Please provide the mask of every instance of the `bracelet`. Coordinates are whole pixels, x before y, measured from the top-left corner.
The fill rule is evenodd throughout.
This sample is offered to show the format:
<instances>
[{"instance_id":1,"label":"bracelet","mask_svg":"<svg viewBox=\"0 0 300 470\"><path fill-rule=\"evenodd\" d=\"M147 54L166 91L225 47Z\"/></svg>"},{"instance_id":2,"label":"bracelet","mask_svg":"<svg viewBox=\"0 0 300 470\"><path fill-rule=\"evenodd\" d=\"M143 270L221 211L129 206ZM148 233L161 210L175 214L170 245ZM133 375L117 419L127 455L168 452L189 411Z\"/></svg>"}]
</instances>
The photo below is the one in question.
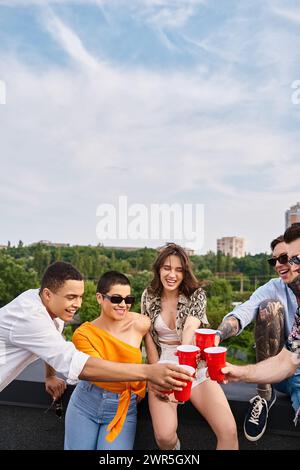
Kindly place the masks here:
<instances>
[{"instance_id":1,"label":"bracelet","mask_svg":"<svg viewBox=\"0 0 300 470\"><path fill-rule=\"evenodd\" d=\"M215 330L215 334L217 334L221 337L220 338L222 337L222 333L221 330Z\"/></svg>"}]
</instances>

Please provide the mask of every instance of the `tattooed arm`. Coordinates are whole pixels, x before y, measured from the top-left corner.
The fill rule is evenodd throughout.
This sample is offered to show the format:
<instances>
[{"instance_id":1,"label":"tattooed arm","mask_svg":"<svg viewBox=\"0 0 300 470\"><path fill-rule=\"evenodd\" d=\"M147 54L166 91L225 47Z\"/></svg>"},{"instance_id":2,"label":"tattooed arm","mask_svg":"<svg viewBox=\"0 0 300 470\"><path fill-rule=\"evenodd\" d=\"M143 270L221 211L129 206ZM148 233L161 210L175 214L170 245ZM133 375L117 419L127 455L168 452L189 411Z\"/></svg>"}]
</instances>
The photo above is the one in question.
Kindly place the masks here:
<instances>
[{"instance_id":1,"label":"tattooed arm","mask_svg":"<svg viewBox=\"0 0 300 470\"><path fill-rule=\"evenodd\" d=\"M233 316L228 316L230 317L225 318L219 326L218 325L215 344L217 345L222 341L230 337L235 336L237 335L241 327L240 328L240 323L238 319L237 318Z\"/></svg>"}]
</instances>

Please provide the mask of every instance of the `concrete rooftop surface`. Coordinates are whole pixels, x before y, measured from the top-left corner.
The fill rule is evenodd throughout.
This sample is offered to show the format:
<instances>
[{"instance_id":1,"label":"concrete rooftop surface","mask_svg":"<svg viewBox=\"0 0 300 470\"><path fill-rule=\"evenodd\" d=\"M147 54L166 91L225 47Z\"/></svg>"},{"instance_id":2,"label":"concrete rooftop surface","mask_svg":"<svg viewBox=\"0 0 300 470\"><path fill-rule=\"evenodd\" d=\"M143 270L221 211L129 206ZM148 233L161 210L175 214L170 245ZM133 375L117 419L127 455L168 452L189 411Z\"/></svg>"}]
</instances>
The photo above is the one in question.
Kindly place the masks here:
<instances>
[{"instance_id":1,"label":"concrete rooftop surface","mask_svg":"<svg viewBox=\"0 0 300 470\"><path fill-rule=\"evenodd\" d=\"M43 380L43 364L38 360L28 368L12 383L0 393L0 414L1 418L0 435L0 450L62 450L64 435L64 419L58 419L52 409L45 413L52 400L45 391ZM236 420L239 432L239 442L241 450L300 450L300 424L295 428L293 421L293 410L289 398L277 392L277 400L270 412L267 430L261 439L255 443L250 442L244 437L243 428L243 422L249 399L256 394L256 386L251 384L235 383L223 386ZM178 431L182 450L214 450L216 445L215 436L206 422L190 403L178 407L179 426ZM146 398L139 404L138 423L134 450L158 450L155 442ZM62 400L65 408L74 387L69 387Z\"/></svg>"}]
</instances>

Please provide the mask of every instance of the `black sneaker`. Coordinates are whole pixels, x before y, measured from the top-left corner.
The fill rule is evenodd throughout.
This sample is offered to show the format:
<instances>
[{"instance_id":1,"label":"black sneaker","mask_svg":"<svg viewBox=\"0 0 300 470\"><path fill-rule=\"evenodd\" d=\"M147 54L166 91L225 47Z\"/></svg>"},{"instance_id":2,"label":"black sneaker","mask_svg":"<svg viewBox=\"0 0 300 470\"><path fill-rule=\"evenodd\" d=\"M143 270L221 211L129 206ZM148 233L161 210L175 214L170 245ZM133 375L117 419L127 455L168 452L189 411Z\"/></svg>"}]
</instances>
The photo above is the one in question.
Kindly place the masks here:
<instances>
[{"instance_id":1,"label":"black sneaker","mask_svg":"<svg viewBox=\"0 0 300 470\"><path fill-rule=\"evenodd\" d=\"M251 405L249 408L245 418L244 425L244 433L246 438L251 441L256 441L261 438L264 433L266 428L269 411L272 406L276 400L276 395L273 388L272 391L272 395L270 400L268 401L258 395L257 395L250 400Z\"/></svg>"}]
</instances>

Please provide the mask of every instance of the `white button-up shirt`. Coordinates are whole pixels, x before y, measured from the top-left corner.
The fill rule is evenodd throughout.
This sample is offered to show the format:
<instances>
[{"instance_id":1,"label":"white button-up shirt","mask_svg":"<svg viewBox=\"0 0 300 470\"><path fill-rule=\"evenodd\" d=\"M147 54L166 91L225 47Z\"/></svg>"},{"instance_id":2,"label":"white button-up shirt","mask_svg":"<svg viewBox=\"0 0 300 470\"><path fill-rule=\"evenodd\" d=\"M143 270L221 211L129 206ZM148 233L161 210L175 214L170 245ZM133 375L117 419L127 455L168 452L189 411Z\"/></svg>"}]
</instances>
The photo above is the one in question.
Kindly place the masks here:
<instances>
[{"instance_id":1,"label":"white button-up shirt","mask_svg":"<svg viewBox=\"0 0 300 470\"><path fill-rule=\"evenodd\" d=\"M38 289L29 289L8 304L0 309L0 392L11 382L30 364L39 358L43 359L47 363L67 378L69 383L76 383L81 372L89 356L86 354L77 350L72 342L65 340L61 334L65 323L59 318L52 319L47 311L40 298Z\"/></svg>"}]
</instances>

